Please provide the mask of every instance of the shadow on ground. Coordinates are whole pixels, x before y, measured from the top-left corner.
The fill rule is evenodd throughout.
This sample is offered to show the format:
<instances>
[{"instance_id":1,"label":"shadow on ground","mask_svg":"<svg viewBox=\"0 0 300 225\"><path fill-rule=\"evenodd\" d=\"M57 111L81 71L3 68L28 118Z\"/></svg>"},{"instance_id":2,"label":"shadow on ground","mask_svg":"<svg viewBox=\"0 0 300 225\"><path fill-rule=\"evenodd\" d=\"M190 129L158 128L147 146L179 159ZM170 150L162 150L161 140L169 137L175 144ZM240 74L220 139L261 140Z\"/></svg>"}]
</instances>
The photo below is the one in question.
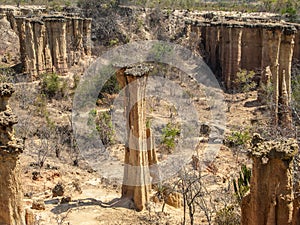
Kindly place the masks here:
<instances>
[{"instance_id":1,"label":"shadow on ground","mask_svg":"<svg viewBox=\"0 0 300 225\"><path fill-rule=\"evenodd\" d=\"M127 198L116 198L108 202L102 202L102 201L91 198L88 198L84 199L80 199L69 202L70 203L59 204L59 199L56 199L45 201L45 204L58 204L50 211L55 214L59 214L64 213L71 209L83 207L88 206L99 206L103 208L120 208L135 209L134 204L132 200Z\"/></svg>"}]
</instances>

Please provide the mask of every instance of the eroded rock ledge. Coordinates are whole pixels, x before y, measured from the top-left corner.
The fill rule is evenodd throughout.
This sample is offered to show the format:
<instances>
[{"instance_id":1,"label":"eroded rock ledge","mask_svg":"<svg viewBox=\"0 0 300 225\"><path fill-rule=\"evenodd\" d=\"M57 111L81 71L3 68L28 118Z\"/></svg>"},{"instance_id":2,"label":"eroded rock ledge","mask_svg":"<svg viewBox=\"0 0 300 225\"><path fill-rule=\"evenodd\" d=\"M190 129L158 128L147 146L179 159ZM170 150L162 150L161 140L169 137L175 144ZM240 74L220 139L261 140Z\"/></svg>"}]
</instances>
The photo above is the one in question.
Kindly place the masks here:
<instances>
[{"instance_id":1,"label":"eroded rock ledge","mask_svg":"<svg viewBox=\"0 0 300 225\"><path fill-rule=\"evenodd\" d=\"M255 71L257 80L260 86L260 90L258 94L258 101L273 101L274 107L274 124L283 124L289 128L292 124L290 108L291 96L291 76L292 62L300 61L300 25L282 21L274 16L272 17L259 17L248 15L239 14L234 16L227 15L226 13L203 13L194 16L190 19L186 19L187 29L187 37L192 47L202 55L214 73L221 78L224 85L228 90L233 90L240 85L236 75L242 70L251 71ZM273 99L267 99L266 91L266 87L272 85Z\"/></svg>"},{"instance_id":2,"label":"eroded rock ledge","mask_svg":"<svg viewBox=\"0 0 300 225\"><path fill-rule=\"evenodd\" d=\"M70 13L62 14L45 14L43 9L38 9L30 11L24 9L20 10L14 9L0 8L0 13L4 14L19 37L20 47L20 56L23 67L23 72L31 75L34 81L40 74L47 72L56 72L60 74L66 74L70 67L76 64L87 56L91 56L91 19L87 18L82 18L75 14Z\"/></svg>"},{"instance_id":3,"label":"eroded rock ledge","mask_svg":"<svg viewBox=\"0 0 300 225\"><path fill-rule=\"evenodd\" d=\"M224 82L225 86L229 89L233 87L237 72L243 69L257 71L262 71L269 65L275 78L282 79L285 70L285 75L286 83L289 84L288 80L291 72L291 64L293 56L298 26L270 19L258 20L255 18L243 18L212 17L208 19L206 14L187 20L187 34L191 41L197 41L199 44L204 57L214 73L220 76ZM294 58L299 54L295 52ZM291 87L288 85L288 93Z\"/></svg>"},{"instance_id":4,"label":"eroded rock ledge","mask_svg":"<svg viewBox=\"0 0 300 225\"><path fill-rule=\"evenodd\" d=\"M293 184L293 160L298 151L298 145L295 139L289 139L278 141L268 141L266 142L257 134L253 137L252 142L253 146L250 154L253 160L252 177L251 176L250 193L243 199L242 206L242 225L265 225L269 224L292 225L299 225L299 196L295 195Z\"/></svg>"}]
</instances>

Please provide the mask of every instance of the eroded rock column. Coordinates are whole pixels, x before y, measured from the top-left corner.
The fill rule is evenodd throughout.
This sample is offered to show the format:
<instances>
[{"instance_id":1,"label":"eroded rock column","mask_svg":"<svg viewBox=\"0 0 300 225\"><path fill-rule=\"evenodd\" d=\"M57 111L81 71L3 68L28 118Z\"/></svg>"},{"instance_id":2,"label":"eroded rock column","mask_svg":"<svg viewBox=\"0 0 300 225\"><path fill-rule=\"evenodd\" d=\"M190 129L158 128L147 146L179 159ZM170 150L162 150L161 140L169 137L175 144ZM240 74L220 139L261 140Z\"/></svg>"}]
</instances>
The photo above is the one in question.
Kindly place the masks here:
<instances>
[{"instance_id":1,"label":"eroded rock column","mask_svg":"<svg viewBox=\"0 0 300 225\"><path fill-rule=\"evenodd\" d=\"M17 123L17 118L9 107L8 105L8 101L14 91L13 87L9 84L1 83L0 86L0 224L9 225L23 225L26 223L24 221L25 217L23 213L22 204L22 193L20 183L19 154L23 151L23 147L20 140L15 139L14 134L13 125Z\"/></svg>"},{"instance_id":2,"label":"eroded rock column","mask_svg":"<svg viewBox=\"0 0 300 225\"><path fill-rule=\"evenodd\" d=\"M253 160L252 177L251 176L250 193L243 199L242 206L242 225L272 225L276 224L285 225L290 225L295 224L293 221L294 213L299 211L298 206L294 204L295 200L293 188L293 161L294 157L298 152L298 146L296 140L292 139L289 139L281 141L272 141L264 142L257 133L252 140L252 145L253 143L251 154Z\"/></svg>"},{"instance_id":3,"label":"eroded rock column","mask_svg":"<svg viewBox=\"0 0 300 225\"><path fill-rule=\"evenodd\" d=\"M15 17L19 37L21 60L23 67L23 72L31 75L32 80L37 80L41 74L48 72L49 73L55 72L63 75L67 74L69 68L74 65L77 64L87 56L91 56L91 19L87 18L74 17L70 17L62 15L50 15L52 16L35 17L31 18L20 16Z\"/></svg>"},{"instance_id":4,"label":"eroded rock column","mask_svg":"<svg viewBox=\"0 0 300 225\"><path fill-rule=\"evenodd\" d=\"M120 84L125 90L125 114L127 122L127 142L125 147L124 174L122 189L122 198L128 198L133 201L137 210L143 210L149 200L149 192L151 181L150 176L150 165L157 162L156 156L152 141L151 133L150 129L146 127L146 116L145 93L148 74L151 68L144 65L140 65L132 67L127 67L122 69L117 72L117 78Z\"/></svg>"},{"instance_id":5,"label":"eroded rock column","mask_svg":"<svg viewBox=\"0 0 300 225\"><path fill-rule=\"evenodd\" d=\"M298 61L300 61L300 26L299 24L295 24L297 31L295 38L295 45L294 49L293 58Z\"/></svg>"},{"instance_id":6,"label":"eroded rock column","mask_svg":"<svg viewBox=\"0 0 300 225\"><path fill-rule=\"evenodd\" d=\"M67 46L66 37L66 19L62 16L60 17L49 17L45 19L48 40L51 52L53 63L53 65L55 69L58 73L63 74L67 73L68 68L67 61L67 51L66 44Z\"/></svg>"}]
</instances>

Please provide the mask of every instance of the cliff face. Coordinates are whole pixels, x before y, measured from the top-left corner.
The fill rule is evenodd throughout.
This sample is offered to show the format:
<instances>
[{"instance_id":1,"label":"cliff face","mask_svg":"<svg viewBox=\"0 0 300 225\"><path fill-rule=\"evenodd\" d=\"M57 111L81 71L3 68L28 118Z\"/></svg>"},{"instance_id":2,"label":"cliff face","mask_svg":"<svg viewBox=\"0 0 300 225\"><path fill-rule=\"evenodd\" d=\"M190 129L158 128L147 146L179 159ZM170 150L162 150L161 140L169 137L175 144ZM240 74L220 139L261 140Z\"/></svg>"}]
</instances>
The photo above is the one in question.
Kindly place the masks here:
<instances>
[{"instance_id":1,"label":"cliff face","mask_svg":"<svg viewBox=\"0 0 300 225\"><path fill-rule=\"evenodd\" d=\"M204 21L198 20L190 21L189 36L193 36L193 33L198 35L198 43L204 46L205 52L204 57L213 72L220 76L227 88L231 89L234 85L234 81L239 70L249 70L259 71L263 70L268 66L270 66L274 79L279 79L282 75L284 70L287 80L291 72L291 63L296 35L296 29L294 26L274 23L257 23L233 21ZM291 87L288 86L288 93Z\"/></svg>"},{"instance_id":2,"label":"cliff face","mask_svg":"<svg viewBox=\"0 0 300 225\"><path fill-rule=\"evenodd\" d=\"M196 18L187 22L187 37L193 37L193 41L197 41L198 45L202 47L201 53L209 66L216 75L219 76L227 89L231 90L240 84L237 80L237 73L242 70L255 71L259 76L261 90L258 94L258 99L263 101L266 97L264 88L271 82L273 89L274 120L276 124L284 124L288 127L292 125L291 114L289 111L291 98L291 78L292 60L296 61L300 59L299 45L300 31L299 26L277 21L261 20L257 21L252 18L230 18L222 17L206 19L204 14Z\"/></svg>"},{"instance_id":3,"label":"cliff face","mask_svg":"<svg viewBox=\"0 0 300 225\"><path fill-rule=\"evenodd\" d=\"M10 84L2 83L0 85L0 172L1 170L0 177L0 224L13 225L25 225L24 219L25 219L22 207L22 192L20 182L19 155L23 150L23 146L20 142L20 140L15 139L14 134L13 125L17 123L17 119L8 105L8 101L14 91L13 87Z\"/></svg>"},{"instance_id":4,"label":"cliff face","mask_svg":"<svg viewBox=\"0 0 300 225\"><path fill-rule=\"evenodd\" d=\"M62 75L66 73L70 67L76 64L87 56L91 56L91 19L87 18L82 18L74 14L52 14L54 15L45 14L44 9L27 10L25 9L14 9L0 8L0 12L6 15L6 19L10 22L11 29L15 31L19 37L20 51L20 59L23 66L23 72L31 75L33 80L37 79L40 74L47 72L56 72Z\"/></svg>"},{"instance_id":5,"label":"cliff face","mask_svg":"<svg viewBox=\"0 0 300 225\"><path fill-rule=\"evenodd\" d=\"M22 17L16 17L16 21L20 42L21 61L24 67L24 72L30 74L35 78L39 75L45 72L56 72L60 74L64 74L67 73L69 67L77 64L79 60L87 56L91 55L91 44L90 40L91 34L91 19L83 19L78 17L56 16L44 16L40 18L28 18L20 16Z\"/></svg>"},{"instance_id":6,"label":"cliff face","mask_svg":"<svg viewBox=\"0 0 300 225\"><path fill-rule=\"evenodd\" d=\"M250 192L243 200L242 205L242 216L241 225L265 225L270 224L291 225L295 225L299 224L299 196L294 196L293 183L293 158L298 152L298 146L296 140L290 139L276 142L274 141L264 142L257 134L252 141L253 145L251 153L253 164Z\"/></svg>"},{"instance_id":7,"label":"cliff face","mask_svg":"<svg viewBox=\"0 0 300 225\"><path fill-rule=\"evenodd\" d=\"M293 59L297 60L299 63L300 59L300 25L299 24L295 25L295 26L297 30L297 33L295 39L295 43L294 54Z\"/></svg>"}]
</instances>

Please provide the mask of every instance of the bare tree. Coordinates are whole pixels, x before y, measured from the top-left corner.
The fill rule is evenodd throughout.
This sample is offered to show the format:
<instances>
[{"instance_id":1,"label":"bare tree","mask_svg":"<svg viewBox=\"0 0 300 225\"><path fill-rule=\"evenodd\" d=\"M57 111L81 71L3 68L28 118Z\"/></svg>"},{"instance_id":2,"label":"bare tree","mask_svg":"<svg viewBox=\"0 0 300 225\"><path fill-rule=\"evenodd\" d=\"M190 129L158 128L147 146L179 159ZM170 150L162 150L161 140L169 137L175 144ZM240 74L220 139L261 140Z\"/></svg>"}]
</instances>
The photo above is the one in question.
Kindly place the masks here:
<instances>
[{"instance_id":1,"label":"bare tree","mask_svg":"<svg viewBox=\"0 0 300 225\"><path fill-rule=\"evenodd\" d=\"M54 140L53 142L54 136L53 127L51 127L47 124L43 124L39 129L38 127L36 135L31 139L30 147L36 150L37 152L37 159L36 164L41 168L43 167L46 160L50 153L53 152L56 146Z\"/></svg>"},{"instance_id":2,"label":"bare tree","mask_svg":"<svg viewBox=\"0 0 300 225\"><path fill-rule=\"evenodd\" d=\"M194 170L190 172L184 169L180 175L180 185L183 196L184 212L183 224L187 223L186 222L186 214L188 210L190 220L190 224L193 225L194 223L194 218L196 211L200 209L204 213L207 220L208 224L212 224L213 214L216 210L215 205L213 204L211 195L205 186L203 182L203 177L200 170Z\"/></svg>"}]
</instances>

